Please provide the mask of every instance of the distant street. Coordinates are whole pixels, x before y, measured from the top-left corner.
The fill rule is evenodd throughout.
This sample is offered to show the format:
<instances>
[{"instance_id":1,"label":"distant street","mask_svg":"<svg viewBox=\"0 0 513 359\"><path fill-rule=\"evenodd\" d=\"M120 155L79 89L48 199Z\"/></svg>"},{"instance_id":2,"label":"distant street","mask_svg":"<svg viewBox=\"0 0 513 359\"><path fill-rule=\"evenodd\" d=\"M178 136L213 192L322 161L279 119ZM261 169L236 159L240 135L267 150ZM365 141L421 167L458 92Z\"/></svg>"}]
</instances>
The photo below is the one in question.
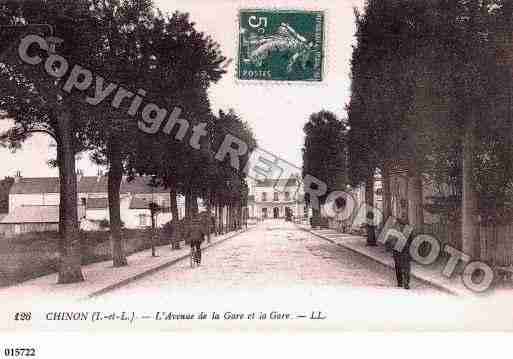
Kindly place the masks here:
<instances>
[{"instance_id":1,"label":"distant street","mask_svg":"<svg viewBox=\"0 0 513 359\"><path fill-rule=\"evenodd\" d=\"M192 288L280 288L292 286L324 286L378 288L396 291L405 291L396 288L394 274L392 270L367 258L328 242L301 230L291 223L280 220L268 220L258 224L256 228L204 252L202 267L191 269L188 261L183 261L173 266L137 281L110 294L114 297L132 291L140 293L146 288L157 289L163 293L169 290ZM412 280L412 292L430 292L434 290L425 284Z\"/></svg>"}]
</instances>

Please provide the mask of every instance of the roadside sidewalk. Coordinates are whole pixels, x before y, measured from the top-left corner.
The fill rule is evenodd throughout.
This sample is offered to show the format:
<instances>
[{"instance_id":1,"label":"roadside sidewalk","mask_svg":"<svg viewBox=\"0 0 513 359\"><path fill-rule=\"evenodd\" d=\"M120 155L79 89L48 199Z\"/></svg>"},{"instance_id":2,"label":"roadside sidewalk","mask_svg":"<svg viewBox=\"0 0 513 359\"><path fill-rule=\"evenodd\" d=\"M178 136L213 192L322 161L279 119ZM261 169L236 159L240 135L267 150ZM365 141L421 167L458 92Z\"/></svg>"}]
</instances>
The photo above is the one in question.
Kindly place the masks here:
<instances>
[{"instance_id":1,"label":"roadside sidewalk","mask_svg":"<svg viewBox=\"0 0 513 359\"><path fill-rule=\"evenodd\" d=\"M127 258L128 266L117 268L113 267L112 260L90 264L81 268L85 278L84 282L62 285L57 284L57 273L55 273L30 280L11 286L0 289L0 299L3 303L10 301L20 304L26 300L30 302L37 298L50 297L54 300L73 301L83 300L95 297L127 284L131 282L174 264L189 257L191 248L184 246L178 250L171 250L170 245L156 247L157 257L151 257L151 249L132 254ZM240 230L219 236L212 237L211 243L207 243L203 248L207 249L217 245L246 231Z\"/></svg>"},{"instance_id":2,"label":"roadside sidewalk","mask_svg":"<svg viewBox=\"0 0 513 359\"><path fill-rule=\"evenodd\" d=\"M340 233L332 229L311 229L309 225L301 224L296 224L299 228L321 238L345 248L369 258L390 268L394 268L394 262L391 254L385 251L383 244L376 247L370 247L366 246L366 238L362 236ZM458 275L454 274L451 278L447 278L441 274L446 262L444 262L428 266L423 266L412 262L411 275L415 278L448 293L458 296L465 296L474 295L476 294L466 288Z\"/></svg>"}]
</instances>

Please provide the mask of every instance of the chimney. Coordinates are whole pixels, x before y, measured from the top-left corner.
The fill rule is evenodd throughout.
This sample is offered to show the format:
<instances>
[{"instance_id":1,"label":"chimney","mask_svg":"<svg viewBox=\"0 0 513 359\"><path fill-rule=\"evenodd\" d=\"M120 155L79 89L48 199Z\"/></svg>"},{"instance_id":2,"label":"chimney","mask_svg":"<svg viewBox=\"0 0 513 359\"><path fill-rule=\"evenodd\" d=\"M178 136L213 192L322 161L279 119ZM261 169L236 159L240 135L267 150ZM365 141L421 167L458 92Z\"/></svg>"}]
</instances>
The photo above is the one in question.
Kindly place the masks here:
<instances>
[{"instance_id":1,"label":"chimney","mask_svg":"<svg viewBox=\"0 0 513 359\"><path fill-rule=\"evenodd\" d=\"M19 182L21 178L21 171L17 170L19 171L16 171L15 175L14 180L15 183L19 183Z\"/></svg>"},{"instance_id":2,"label":"chimney","mask_svg":"<svg viewBox=\"0 0 513 359\"><path fill-rule=\"evenodd\" d=\"M99 169L97 171L97 182L100 182L103 175L102 171L103 170Z\"/></svg>"},{"instance_id":3,"label":"chimney","mask_svg":"<svg viewBox=\"0 0 513 359\"><path fill-rule=\"evenodd\" d=\"M78 169L76 173L77 173L77 182L80 182L83 176L83 171L79 169Z\"/></svg>"}]
</instances>

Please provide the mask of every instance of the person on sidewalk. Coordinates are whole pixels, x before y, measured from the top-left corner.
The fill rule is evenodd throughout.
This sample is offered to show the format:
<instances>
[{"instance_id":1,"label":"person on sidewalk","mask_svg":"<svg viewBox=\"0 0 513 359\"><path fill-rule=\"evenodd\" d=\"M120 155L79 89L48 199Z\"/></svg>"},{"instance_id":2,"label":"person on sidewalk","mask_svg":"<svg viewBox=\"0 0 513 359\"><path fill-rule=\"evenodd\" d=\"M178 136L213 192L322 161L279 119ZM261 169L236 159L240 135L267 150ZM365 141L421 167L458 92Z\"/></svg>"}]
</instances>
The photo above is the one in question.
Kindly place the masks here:
<instances>
[{"instance_id":1,"label":"person on sidewalk","mask_svg":"<svg viewBox=\"0 0 513 359\"><path fill-rule=\"evenodd\" d=\"M404 248L401 251L394 247L398 240L397 237L390 245L392 250L397 282L398 287L402 287L405 289L410 289L411 258L410 253L410 248L413 236L410 234L406 241ZM403 229L407 223L403 221L398 221L398 223Z\"/></svg>"},{"instance_id":2,"label":"person on sidewalk","mask_svg":"<svg viewBox=\"0 0 513 359\"><path fill-rule=\"evenodd\" d=\"M376 226L374 222L374 214L372 211L368 211L367 214L367 221L366 225L367 233L367 241L366 245L369 246L373 247L377 246L376 237Z\"/></svg>"},{"instance_id":3,"label":"person on sidewalk","mask_svg":"<svg viewBox=\"0 0 513 359\"><path fill-rule=\"evenodd\" d=\"M192 249L193 247L197 254L198 266L201 262L202 255L201 250L201 245L205 238L205 226L204 222L199 215L195 215L189 222L187 235L186 237Z\"/></svg>"}]
</instances>

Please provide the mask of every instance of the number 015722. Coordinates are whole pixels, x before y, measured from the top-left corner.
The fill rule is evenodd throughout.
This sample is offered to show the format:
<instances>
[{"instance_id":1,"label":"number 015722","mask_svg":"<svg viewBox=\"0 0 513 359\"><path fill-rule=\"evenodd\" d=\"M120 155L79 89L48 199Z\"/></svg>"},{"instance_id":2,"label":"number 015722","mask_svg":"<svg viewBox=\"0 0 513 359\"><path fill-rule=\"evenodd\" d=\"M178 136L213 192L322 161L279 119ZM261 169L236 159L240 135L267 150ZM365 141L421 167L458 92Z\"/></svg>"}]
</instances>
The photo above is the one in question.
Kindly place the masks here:
<instances>
[{"instance_id":1,"label":"number 015722","mask_svg":"<svg viewBox=\"0 0 513 359\"><path fill-rule=\"evenodd\" d=\"M5 348L3 351L4 357L34 357L36 356L36 352L35 348Z\"/></svg>"}]
</instances>

